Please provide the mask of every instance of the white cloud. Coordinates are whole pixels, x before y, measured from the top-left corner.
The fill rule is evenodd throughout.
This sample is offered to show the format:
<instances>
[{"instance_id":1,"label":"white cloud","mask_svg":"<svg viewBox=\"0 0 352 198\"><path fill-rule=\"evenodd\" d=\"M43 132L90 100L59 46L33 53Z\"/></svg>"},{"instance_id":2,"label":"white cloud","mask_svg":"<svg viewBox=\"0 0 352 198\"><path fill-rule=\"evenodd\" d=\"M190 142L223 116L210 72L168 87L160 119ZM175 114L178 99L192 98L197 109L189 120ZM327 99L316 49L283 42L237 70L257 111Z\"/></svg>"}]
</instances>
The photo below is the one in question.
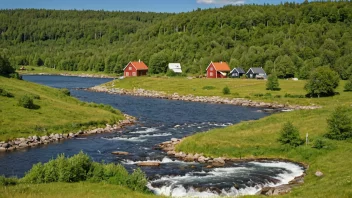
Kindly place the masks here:
<instances>
[{"instance_id":1,"label":"white cloud","mask_svg":"<svg viewBox=\"0 0 352 198\"><path fill-rule=\"evenodd\" d=\"M202 4L218 4L223 5L234 4L232 5L244 4L244 0L197 0L197 3Z\"/></svg>"}]
</instances>

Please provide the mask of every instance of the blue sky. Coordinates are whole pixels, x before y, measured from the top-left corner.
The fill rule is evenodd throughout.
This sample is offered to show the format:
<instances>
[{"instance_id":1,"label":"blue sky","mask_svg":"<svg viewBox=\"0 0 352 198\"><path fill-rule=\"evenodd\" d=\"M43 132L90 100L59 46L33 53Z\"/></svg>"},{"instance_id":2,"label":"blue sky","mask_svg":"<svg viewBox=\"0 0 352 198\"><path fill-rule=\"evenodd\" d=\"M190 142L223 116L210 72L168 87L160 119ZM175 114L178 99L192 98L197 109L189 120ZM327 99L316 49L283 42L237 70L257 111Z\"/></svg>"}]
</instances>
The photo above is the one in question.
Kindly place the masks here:
<instances>
[{"instance_id":1,"label":"blue sky","mask_svg":"<svg viewBox=\"0 0 352 198\"><path fill-rule=\"evenodd\" d=\"M119 10L124 11L141 11L164 12L186 12L191 11L198 8L202 8L221 7L225 5L232 4L254 3L258 3L260 4L265 2L259 2L262 0L0 0L0 9L27 8L34 8L57 9L79 9L104 10L115 11ZM267 0L267 3L280 3L280 0Z\"/></svg>"}]
</instances>

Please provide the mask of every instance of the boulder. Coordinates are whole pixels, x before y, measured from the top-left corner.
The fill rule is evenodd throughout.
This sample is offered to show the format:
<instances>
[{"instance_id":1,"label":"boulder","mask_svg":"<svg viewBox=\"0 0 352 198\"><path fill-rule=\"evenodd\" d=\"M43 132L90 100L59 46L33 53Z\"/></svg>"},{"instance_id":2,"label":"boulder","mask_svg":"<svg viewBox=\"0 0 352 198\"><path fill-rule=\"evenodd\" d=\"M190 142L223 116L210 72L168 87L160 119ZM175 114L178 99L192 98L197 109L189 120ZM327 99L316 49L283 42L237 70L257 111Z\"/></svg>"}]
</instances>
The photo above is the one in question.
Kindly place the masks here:
<instances>
[{"instance_id":1,"label":"boulder","mask_svg":"<svg viewBox=\"0 0 352 198\"><path fill-rule=\"evenodd\" d=\"M115 151L110 154L117 155L129 155L129 153L127 152L119 151Z\"/></svg>"},{"instance_id":2,"label":"boulder","mask_svg":"<svg viewBox=\"0 0 352 198\"><path fill-rule=\"evenodd\" d=\"M25 148L28 147L28 144L26 143L23 143L19 144L20 149L21 148Z\"/></svg>"},{"instance_id":3,"label":"boulder","mask_svg":"<svg viewBox=\"0 0 352 198\"><path fill-rule=\"evenodd\" d=\"M3 147L0 147L0 152L5 152L7 149Z\"/></svg>"},{"instance_id":4,"label":"boulder","mask_svg":"<svg viewBox=\"0 0 352 198\"><path fill-rule=\"evenodd\" d=\"M212 163L213 168L214 167L222 167L226 164L218 162L214 161Z\"/></svg>"},{"instance_id":5,"label":"boulder","mask_svg":"<svg viewBox=\"0 0 352 198\"><path fill-rule=\"evenodd\" d=\"M322 177L324 174L320 171L316 171L315 176L320 177Z\"/></svg>"},{"instance_id":6,"label":"boulder","mask_svg":"<svg viewBox=\"0 0 352 198\"><path fill-rule=\"evenodd\" d=\"M41 139L42 141L47 140L49 140L49 137L47 136L42 136Z\"/></svg>"},{"instance_id":7,"label":"boulder","mask_svg":"<svg viewBox=\"0 0 352 198\"><path fill-rule=\"evenodd\" d=\"M151 162L145 161L147 162L141 162L136 165L140 166L160 166L160 162Z\"/></svg>"},{"instance_id":8,"label":"boulder","mask_svg":"<svg viewBox=\"0 0 352 198\"><path fill-rule=\"evenodd\" d=\"M201 156L196 160L201 163L205 163L206 161L205 162L205 157L203 156Z\"/></svg>"},{"instance_id":9,"label":"boulder","mask_svg":"<svg viewBox=\"0 0 352 198\"><path fill-rule=\"evenodd\" d=\"M168 150L167 155L175 155L175 151L169 151Z\"/></svg>"},{"instance_id":10,"label":"boulder","mask_svg":"<svg viewBox=\"0 0 352 198\"><path fill-rule=\"evenodd\" d=\"M224 159L220 157L221 158L214 158L213 161L214 162L221 164L225 164L225 160Z\"/></svg>"}]
</instances>

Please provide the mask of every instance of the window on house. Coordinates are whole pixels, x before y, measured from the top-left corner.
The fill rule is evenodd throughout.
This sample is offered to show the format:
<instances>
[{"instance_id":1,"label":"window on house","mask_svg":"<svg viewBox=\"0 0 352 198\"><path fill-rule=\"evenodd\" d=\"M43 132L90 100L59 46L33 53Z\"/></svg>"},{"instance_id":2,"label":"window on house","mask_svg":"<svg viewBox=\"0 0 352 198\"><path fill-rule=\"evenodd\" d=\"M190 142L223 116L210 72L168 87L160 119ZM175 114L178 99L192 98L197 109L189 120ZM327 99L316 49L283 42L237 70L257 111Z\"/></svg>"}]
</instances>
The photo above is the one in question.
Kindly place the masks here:
<instances>
[{"instance_id":1,"label":"window on house","mask_svg":"<svg viewBox=\"0 0 352 198\"><path fill-rule=\"evenodd\" d=\"M210 71L213 71L213 67L212 68L211 66Z\"/></svg>"},{"instance_id":2,"label":"window on house","mask_svg":"<svg viewBox=\"0 0 352 198\"><path fill-rule=\"evenodd\" d=\"M129 72L126 72L126 76L129 76Z\"/></svg>"},{"instance_id":3,"label":"window on house","mask_svg":"<svg viewBox=\"0 0 352 198\"><path fill-rule=\"evenodd\" d=\"M132 67L129 67L129 70L132 70Z\"/></svg>"}]
</instances>

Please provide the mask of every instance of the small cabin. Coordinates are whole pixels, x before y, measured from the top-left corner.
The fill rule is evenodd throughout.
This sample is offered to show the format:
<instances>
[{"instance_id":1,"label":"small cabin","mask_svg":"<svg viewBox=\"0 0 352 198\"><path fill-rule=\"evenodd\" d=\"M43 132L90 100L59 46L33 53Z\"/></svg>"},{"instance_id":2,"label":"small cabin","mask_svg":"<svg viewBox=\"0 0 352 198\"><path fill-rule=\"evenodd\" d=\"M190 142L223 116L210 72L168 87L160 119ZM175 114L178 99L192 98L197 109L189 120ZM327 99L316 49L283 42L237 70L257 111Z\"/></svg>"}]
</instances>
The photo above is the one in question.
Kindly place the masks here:
<instances>
[{"instance_id":1,"label":"small cabin","mask_svg":"<svg viewBox=\"0 0 352 198\"><path fill-rule=\"evenodd\" d=\"M144 62L139 60L140 61L131 62L130 61L124 69L124 77L142 76L143 76L147 75L148 69Z\"/></svg>"},{"instance_id":2,"label":"small cabin","mask_svg":"<svg viewBox=\"0 0 352 198\"><path fill-rule=\"evenodd\" d=\"M179 63L169 63L168 68L170 70L171 70L176 73L182 73L181 64Z\"/></svg>"},{"instance_id":3,"label":"small cabin","mask_svg":"<svg viewBox=\"0 0 352 198\"><path fill-rule=\"evenodd\" d=\"M207 78L227 78L228 73L230 72L230 68L228 64L225 62L211 62L207 68L206 70L207 72Z\"/></svg>"},{"instance_id":4,"label":"small cabin","mask_svg":"<svg viewBox=\"0 0 352 198\"><path fill-rule=\"evenodd\" d=\"M244 75L245 75L245 71L241 68L234 68L230 73L229 77L232 78L239 78Z\"/></svg>"},{"instance_id":5,"label":"small cabin","mask_svg":"<svg viewBox=\"0 0 352 198\"><path fill-rule=\"evenodd\" d=\"M266 79L267 78L267 74L266 73L262 67L252 67L254 68L250 68L247 72L246 74L248 78L262 79Z\"/></svg>"}]
</instances>

